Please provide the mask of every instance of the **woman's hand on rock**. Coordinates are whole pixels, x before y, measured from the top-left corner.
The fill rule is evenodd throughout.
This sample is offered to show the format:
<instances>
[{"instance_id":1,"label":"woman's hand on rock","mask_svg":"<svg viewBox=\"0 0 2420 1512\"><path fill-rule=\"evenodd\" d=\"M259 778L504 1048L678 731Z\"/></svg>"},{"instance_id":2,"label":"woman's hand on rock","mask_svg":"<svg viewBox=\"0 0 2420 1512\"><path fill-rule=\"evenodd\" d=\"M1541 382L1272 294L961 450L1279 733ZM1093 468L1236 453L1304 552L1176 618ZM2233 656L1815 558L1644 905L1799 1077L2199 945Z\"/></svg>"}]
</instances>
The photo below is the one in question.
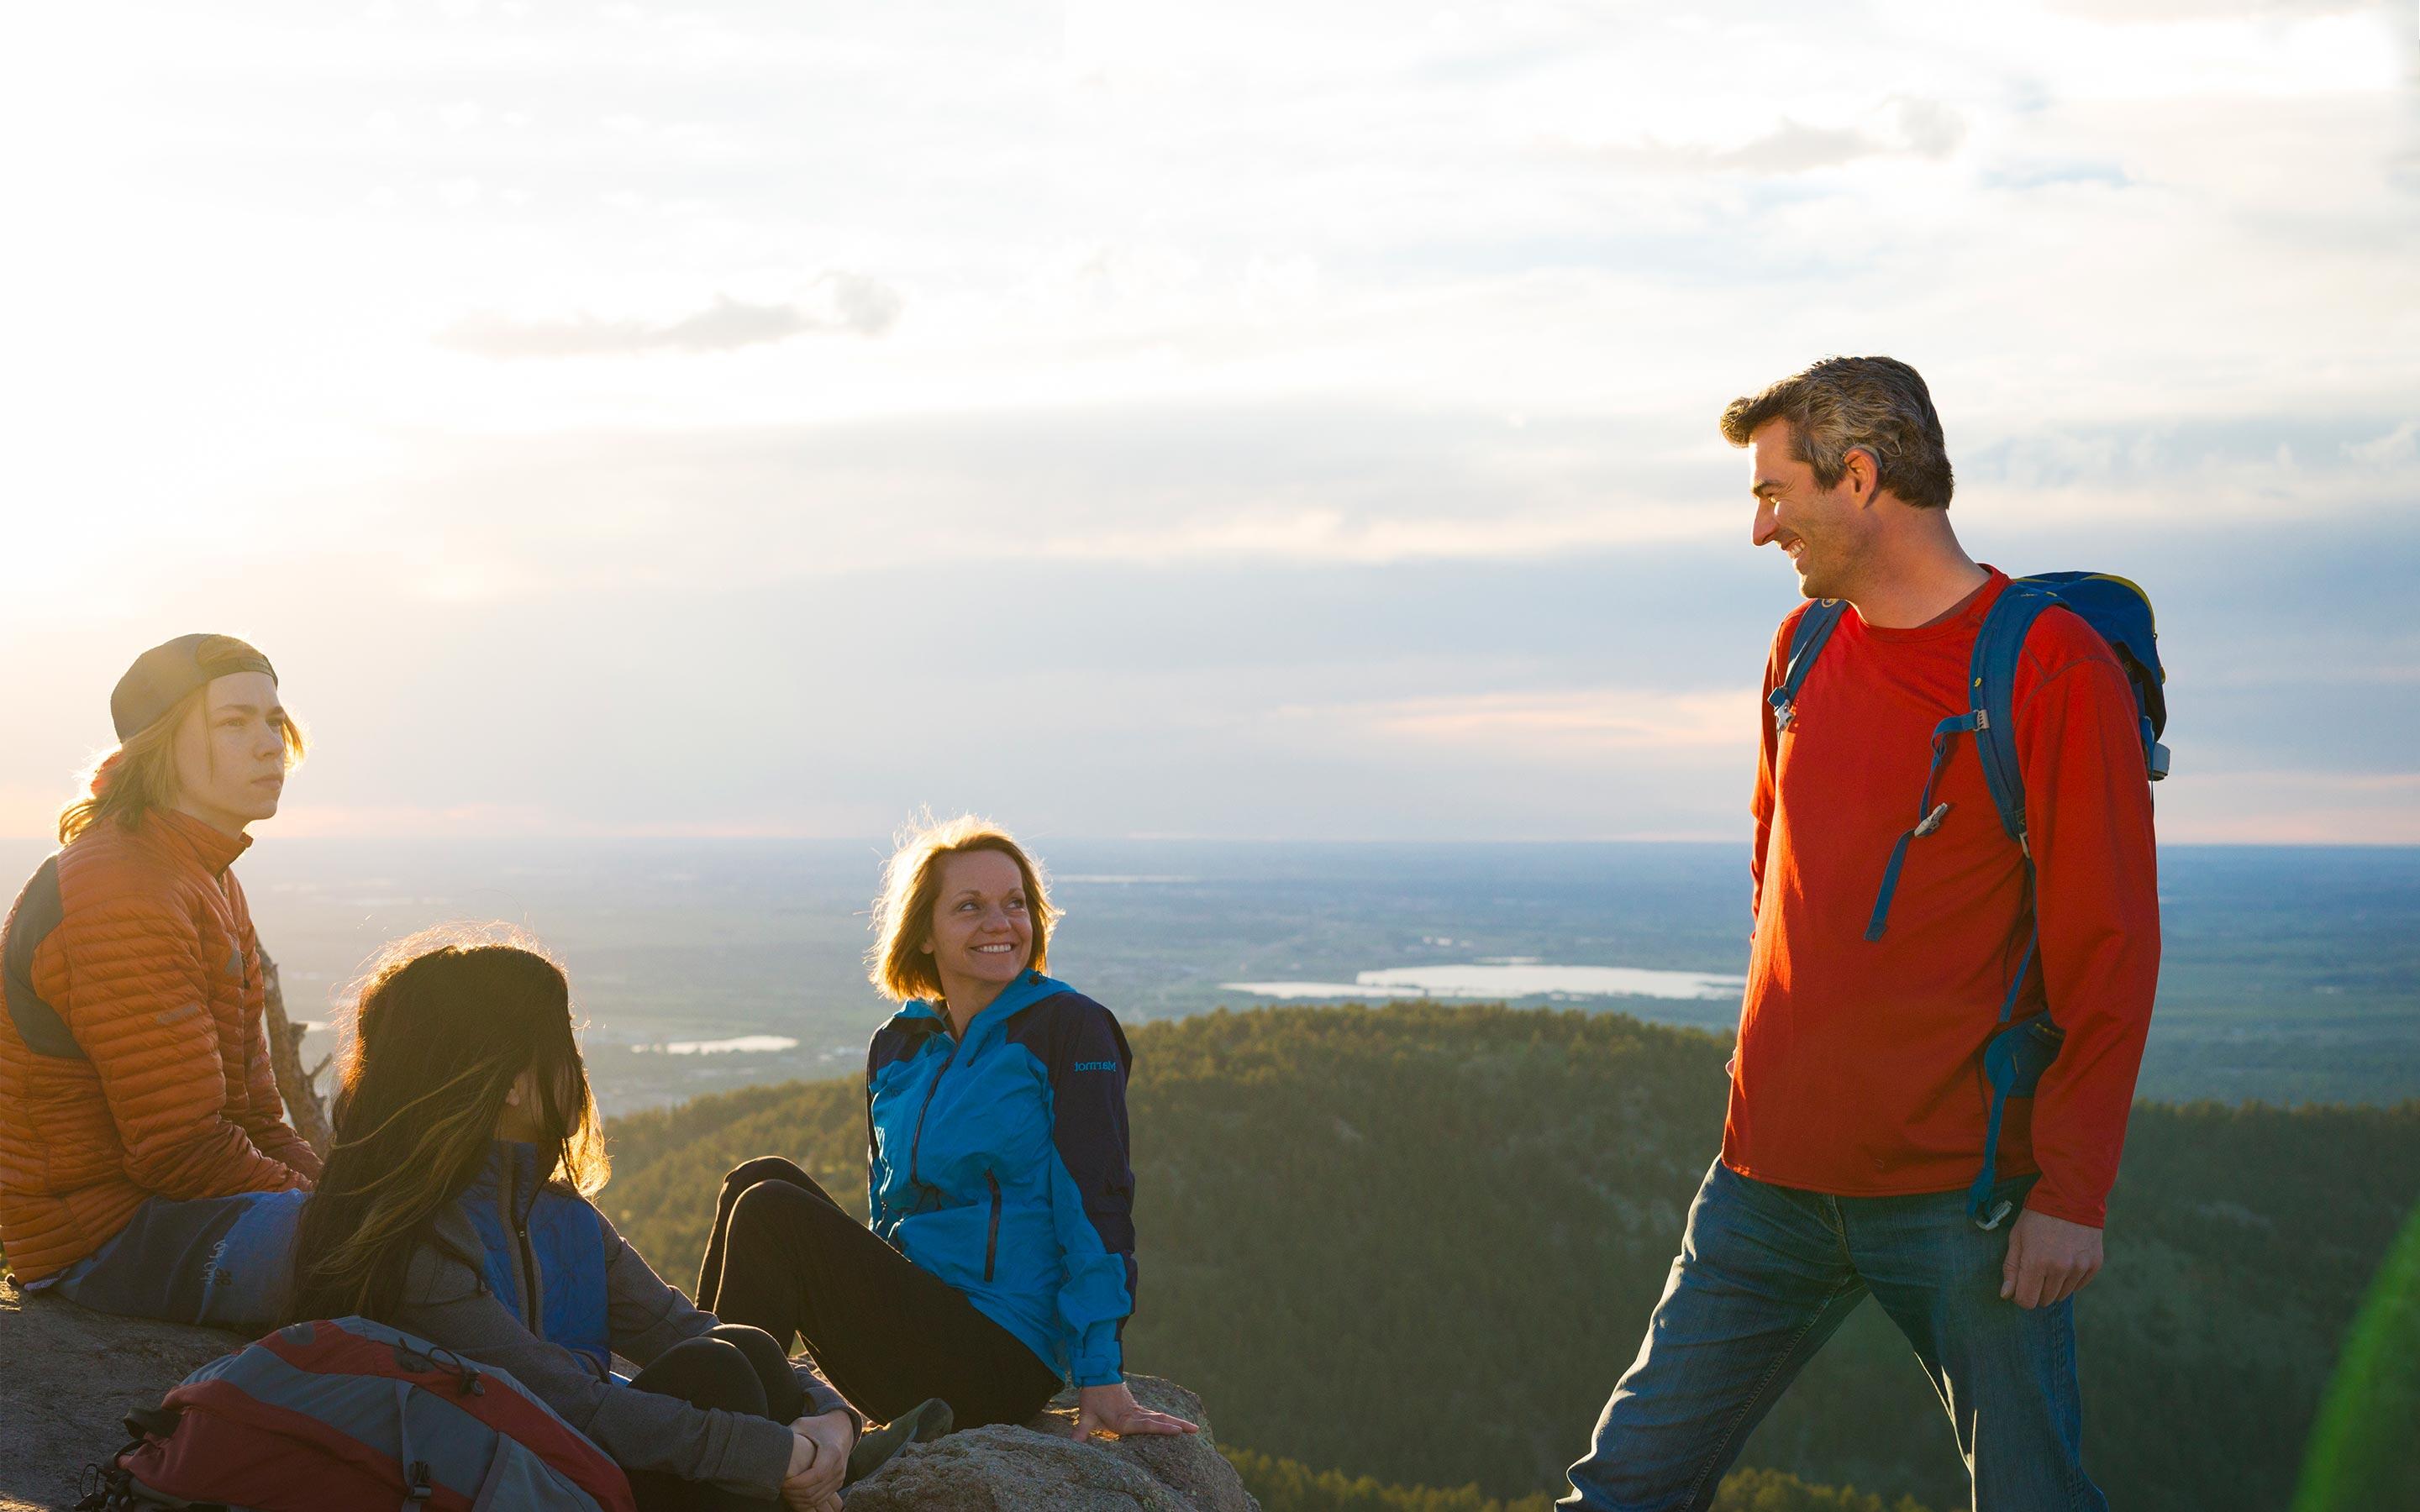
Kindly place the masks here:
<instances>
[{"instance_id":1,"label":"woman's hand on rock","mask_svg":"<svg viewBox=\"0 0 2420 1512\"><path fill-rule=\"evenodd\" d=\"M1073 1437L1084 1441L1099 1431L1118 1436L1197 1434L1199 1426L1181 1418L1140 1406L1126 1384L1120 1382L1109 1385L1082 1387L1079 1393L1079 1412Z\"/></svg>"}]
</instances>

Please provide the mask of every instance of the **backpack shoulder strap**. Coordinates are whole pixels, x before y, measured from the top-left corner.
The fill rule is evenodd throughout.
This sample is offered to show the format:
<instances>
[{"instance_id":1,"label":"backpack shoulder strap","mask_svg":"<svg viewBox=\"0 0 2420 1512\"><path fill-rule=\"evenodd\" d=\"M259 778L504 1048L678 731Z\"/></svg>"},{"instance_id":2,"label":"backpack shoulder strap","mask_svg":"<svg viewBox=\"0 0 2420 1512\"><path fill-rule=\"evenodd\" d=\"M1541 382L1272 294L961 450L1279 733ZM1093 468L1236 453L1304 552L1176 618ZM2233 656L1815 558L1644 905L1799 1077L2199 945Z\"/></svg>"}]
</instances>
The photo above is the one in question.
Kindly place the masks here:
<instances>
[{"instance_id":1,"label":"backpack shoulder strap","mask_svg":"<svg viewBox=\"0 0 2420 1512\"><path fill-rule=\"evenodd\" d=\"M1767 697L1776 713L1777 727L1787 730L1794 715L1794 703L1800 687L1845 612L1846 601L1838 599L1810 600L1793 630L1789 656L1781 682Z\"/></svg>"},{"instance_id":2,"label":"backpack shoulder strap","mask_svg":"<svg viewBox=\"0 0 2420 1512\"><path fill-rule=\"evenodd\" d=\"M2014 732L2013 691L2017 666L2026 638L2039 614L2059 602L2054 590L2025 579L2012 581L1993 603L1978 631L1970 664L1970 699L1976 717L1975 738L1982 770L2005 830L2030 856L2026 834L2025 795Z\"/></svg>"}]
</instances>

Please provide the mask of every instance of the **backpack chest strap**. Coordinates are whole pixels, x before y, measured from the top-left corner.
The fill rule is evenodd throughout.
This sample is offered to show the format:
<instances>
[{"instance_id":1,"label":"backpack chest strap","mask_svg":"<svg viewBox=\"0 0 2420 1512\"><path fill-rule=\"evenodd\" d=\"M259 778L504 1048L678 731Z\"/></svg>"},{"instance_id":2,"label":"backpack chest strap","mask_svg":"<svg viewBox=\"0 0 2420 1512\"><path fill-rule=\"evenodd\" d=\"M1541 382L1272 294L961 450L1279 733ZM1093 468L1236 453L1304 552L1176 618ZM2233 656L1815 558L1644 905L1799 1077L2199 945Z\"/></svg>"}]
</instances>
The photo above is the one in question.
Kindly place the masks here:
<instances>
[{"instance_id":1,"label":"backpack chest strap","mask_svg":"<svg viewBox=\"0 0 2420 1512\"><path fill-rule=\"evenodd\" d=\"M1845 612L1845 600L1822 598L1807 605L1793 631L1789 656L1781 681L1766 697L1775 713L1776 730L1788 730L1793 720L1798 691Z\"/></svg>"},{"instance_id":2,"label":"backpack chest strap","mask_svg":"<svg viewBox=\"0 0 2420 1512\"><path fill-rule=\"evenodd\" d=\"M1932 735L1932 758L1919 801L1916 823L1900 836L1891 851L1865 936L1869 942L1881 939L1885 932L1889 911L1911 841L1936 832L1953 807L1947 800L1935 804L1934 794L1950 751L1950 742L1957 733L1981 730L1988 724L1988 715L1980 709L1940 721Z\"/></svg>"}]
</instances>

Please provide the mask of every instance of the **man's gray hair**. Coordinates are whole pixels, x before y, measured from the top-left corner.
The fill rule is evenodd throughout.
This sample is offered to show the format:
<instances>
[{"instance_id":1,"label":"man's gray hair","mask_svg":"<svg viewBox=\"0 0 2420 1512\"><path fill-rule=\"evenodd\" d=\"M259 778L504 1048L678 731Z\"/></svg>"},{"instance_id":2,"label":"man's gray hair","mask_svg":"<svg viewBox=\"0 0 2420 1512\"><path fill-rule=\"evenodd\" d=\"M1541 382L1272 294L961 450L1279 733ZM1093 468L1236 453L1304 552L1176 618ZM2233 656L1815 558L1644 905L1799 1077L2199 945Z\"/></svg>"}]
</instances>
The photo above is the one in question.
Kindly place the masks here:
<instances>
[{"instance_id":1,"label":"man's gray hair","mask_svg":"<svg viewBox=\"0 0 2420 1512\"><path fill-rule=\"evenodd\" d=\"M1827 357L1754 394L1734 399L1722 412L1721 432L1733 446L1746 447L1754 431L1776 418L1790 422L1795 459L1809 465L1821 487L1835 487L1844 474L1849 451L1863 450L1874 459L1880 486L1914 507L1947 508L1954 487L1941 424L1923 379L1912 366L1888 357Z\"/></svg>"}]
</instances>

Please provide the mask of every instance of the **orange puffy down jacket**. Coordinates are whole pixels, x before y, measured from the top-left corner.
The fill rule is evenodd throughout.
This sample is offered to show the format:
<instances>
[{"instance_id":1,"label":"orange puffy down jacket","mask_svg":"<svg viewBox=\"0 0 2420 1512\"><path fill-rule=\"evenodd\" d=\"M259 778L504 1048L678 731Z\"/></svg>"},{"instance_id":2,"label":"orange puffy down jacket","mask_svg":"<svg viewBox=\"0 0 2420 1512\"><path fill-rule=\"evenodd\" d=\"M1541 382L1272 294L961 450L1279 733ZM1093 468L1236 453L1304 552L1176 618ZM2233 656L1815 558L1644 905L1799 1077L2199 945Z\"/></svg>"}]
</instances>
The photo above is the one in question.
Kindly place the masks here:
<instances>
[{"instance_id":1,"label":"orange puffy down jacket","mask_svg":"<svg viewBox=\"0 0 2420 1512\"><path fill-rule=\"evenodd\" d=\"M111 819L95 824L39 868L10 911L0 945L7 1001L0 1016L0 1246L20 1282L39 1281L98 1251L150 1196L183 1199L308 1187L320 1166L309 1146L285 1122L263 1029L263 984L258 946L242 892L228 868L250 843L178 811L151 810L132 831Z\"/></svg>"}]
</instances>

